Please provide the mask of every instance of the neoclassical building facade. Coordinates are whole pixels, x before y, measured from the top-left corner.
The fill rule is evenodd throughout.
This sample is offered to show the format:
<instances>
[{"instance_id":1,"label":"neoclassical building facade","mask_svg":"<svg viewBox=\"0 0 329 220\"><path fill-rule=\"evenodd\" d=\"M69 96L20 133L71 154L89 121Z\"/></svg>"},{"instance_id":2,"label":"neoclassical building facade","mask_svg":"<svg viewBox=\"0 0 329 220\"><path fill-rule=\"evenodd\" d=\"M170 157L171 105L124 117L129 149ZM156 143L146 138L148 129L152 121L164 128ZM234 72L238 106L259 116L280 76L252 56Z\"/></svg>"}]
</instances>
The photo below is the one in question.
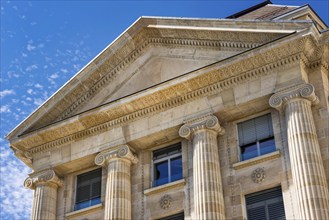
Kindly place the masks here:
<instances>
[{"instance_id":1,"label":"neoclassical building facade","mask_svg":"<svg viewBox=\"0 0 329 220\"><path fill-rule=\"evenodd\" d=\"M205 19L141 17L39 108L12 131L7 137L16 156L34 171L25 179L24 186L34 191L31 219L251 219L329 219L329 79L329 29L309 5L299 6L281 6L267 1L223 19Z\"/></svg>"}]
</instances>

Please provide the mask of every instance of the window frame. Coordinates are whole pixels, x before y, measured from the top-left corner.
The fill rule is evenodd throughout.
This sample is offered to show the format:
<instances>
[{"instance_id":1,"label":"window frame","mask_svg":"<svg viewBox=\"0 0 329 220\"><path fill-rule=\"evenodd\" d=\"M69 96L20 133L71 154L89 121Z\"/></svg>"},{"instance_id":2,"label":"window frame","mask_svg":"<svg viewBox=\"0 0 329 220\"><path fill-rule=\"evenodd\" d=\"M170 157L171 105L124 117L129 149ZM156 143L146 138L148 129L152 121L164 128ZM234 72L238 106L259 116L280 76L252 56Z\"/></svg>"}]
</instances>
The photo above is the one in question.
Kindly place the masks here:
<instances>
[{"instance_id":1,"label":"window frame","mask_svg":"<svg viewBox=\"0 0 329 220\"><path fill-rule=\"evenodd\" d=\"M264 207L265 211L266 219L270 219L271 216L269 216L269 206L279 202L282 202L282 206L284 214L284 219L286 219L286 212L285 207L283 194L281 185L279 186L275 186L275 187L262 190L256 192L250 193L244 195L244 207L245 213L244 211L247 220L250 220L248 215L249 213L247 212L251 209L259 208L260 207ZM280 196L272 198L265 199L261 201L255 202L251 204L247 204L247 198L249 197L263 195L264 197L266 193L270 193L276 191L276 190L281 191Z\"/></svg>"},{"instance_id":2,"label":"window frame","mask_svg":"<svg viewBox=\"0 0 329 220\"><path fill-rule=\"evenodd\" d=\"M152 170L151 168L152 173L151 178L152 176L151 186L152 188L165 185L179 180L183 179L183 164L182 147L182 143L180 142L178 143L173 144L160 148L158 148L152 151ZM158 164L165 161L167 161L168 171L168 182L163 184L158 185L156 184L155 175L156 167L155 169L156 164ZM171 168L171 160L177 158L180 157L182 164L181 174L182 178L174 181L172 181ZM173 148L179 145L179 152L162 158L156 159L154 159L154 153L158 151Z\"/></svg>"},{"instance_id":3,"label":"window frame","mask_svg":"<svg viewBox=\"0 0 329 220\"><path fill-rule=\"evenodd\" d=\"M253 159L267 154L275 152L277 149L274 132L273 121L271 112L267 111L254 115L250 116L246 118L239 120L235 122L237 142L238 147L238 151L239 155L238 156L240 162L245 161ZM271 123L273 134L271 137L268 137L261 140L257 140L254 142L240 146L239 130L238 126L242 123L247 121L255 119L259 117L266 116L264 115L269 115L269 117L271 121ZM257 148L257 156L251 158L245 159L243 159L242 152L242 148L247 146L249 145L253 145L255 144ZM263 154L259 153L261 152L260 142L267 140L265 141L272 140L274 141L274 150L270 152Z\"/></svg>"},{"instance_id":4,"label":"window frame","mask_svg":"<svg viewBox=\"0 0 329 220\"><path fill-rule=\"evenodd\" d=\"M95 169L89 170L85 172L82 172L76 175L75 176L75 189L74 196L73 211L77 211L85 209L102 203L101 199L102 195L102 185L103 169L101 168L97 168ZM100 193L99 197L96 197L92 198L92 196L91 194L89 200L85 200L88 201L90 201L89 202L88 206L81 208L77 208L77 204L78 188L82 186L78 186L78 177L82 175L85 175L89 173L96 172L98 169L100 173L99 179L100 177ZM91 187L93 186L91 185L99 181L94 180L97 178L93 178L95 179L89 180L89 184L82 184L85 186L89 185ZM92 199L96 199L94 198L99 198L99 202L95 204L91 204L92 200ZM90 192L92 192L91 190Z\"/></svg>"}]
</instances>

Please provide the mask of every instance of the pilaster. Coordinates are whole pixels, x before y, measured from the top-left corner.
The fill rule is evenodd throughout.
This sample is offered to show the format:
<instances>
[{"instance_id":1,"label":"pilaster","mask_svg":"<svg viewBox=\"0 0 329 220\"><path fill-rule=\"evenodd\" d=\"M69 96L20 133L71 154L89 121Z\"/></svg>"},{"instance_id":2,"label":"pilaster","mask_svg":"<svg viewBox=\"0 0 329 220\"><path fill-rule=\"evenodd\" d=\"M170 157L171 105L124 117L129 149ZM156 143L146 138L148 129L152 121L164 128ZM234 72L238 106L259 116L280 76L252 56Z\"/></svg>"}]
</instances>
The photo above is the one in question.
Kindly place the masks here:
<instances>
[{"instance_id":1,"label":"pilaster","mask_svg":"<svg viewBox=\"0 0 329 220\"><path fill-rule=\"evenodd\" d=\"M193 141L193 175L194 207L194 219L225 219L225 216L224 209L225 211L222 187L217 139L217 134L224 134L224 129L219 124L217 117L209 115L189 121L179 129L180 136Z\"/></svg>"},{"instance_id":2,"label":"pilaster","mask_svg":"<svg viewBox=\"0 0 329 220\"><path fill-rule=\"evenodd\" d=\"M318 99L314 92L314 87L310 84L301 84L290 88L279 91L270 98L269 104L280 111L285 113L287 129L288 145L289 149L293 180L296 187L297 197L297 204L299 208L300 219L329 219L329 199L328 186L326 180L323 163L322 159L311 108L311 106L318 103Z\"/></svg>"},{"instance_id":3,"label":"pilaster","mask_svg":"<svg viewBox=\"0 0 329 220\"><path fill-rule=\"evenodd\" d=\"M134 164L138 162L138 160L136 156L128 145L122 145L117 148L104 151L100 153L96 156L95 161L96 165L103 166L107 168L107 180L106 185L105 206L104 219L131 219L131 172L130 168L132 163Z\"/></svg>"},{"instance_id":4,"label":"pilaster","mask_svg":"<svg viewBox=\"0 0 329 220\"><path fill-rule=\"evenodd\" d=\"M30 177L26 178L23 185L27 188L33 189L35 190L33 200L31 216L31 220L38 219L56 219L56 214L57 206L56 208L57 198L57 188L62 186L63 182L56 174L53 170L47 170L39 172L30 174Z\"/></svg>"}]
</instances>

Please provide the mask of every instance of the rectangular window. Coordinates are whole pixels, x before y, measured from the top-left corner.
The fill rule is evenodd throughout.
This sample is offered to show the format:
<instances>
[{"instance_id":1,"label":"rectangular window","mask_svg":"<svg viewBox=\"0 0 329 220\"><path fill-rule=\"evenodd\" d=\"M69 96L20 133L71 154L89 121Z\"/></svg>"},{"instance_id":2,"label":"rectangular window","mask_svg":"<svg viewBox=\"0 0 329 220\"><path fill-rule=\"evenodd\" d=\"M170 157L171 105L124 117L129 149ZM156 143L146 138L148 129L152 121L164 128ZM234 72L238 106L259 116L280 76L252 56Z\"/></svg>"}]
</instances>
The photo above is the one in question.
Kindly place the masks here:
<instances>
[{"instance_id":1,"label":"rectangular window","mask_svg":"<svg viewBox=\"0 0 329 220\"><path fill-rule=\"evenodd\" d=\"M157 150L153 152L153 187L162 185L168 183L173 182L177 180L182 179L182 161L181 144L179 143L163 149Z\"/></svg>"},{"instance_id":2,"label":"rectangular window","mask_svg":"<svg viewBox=\"0 0 329 220\"><path fill-rule=\"evenodd\" d=\"M241 155L241 161L246 160L275 151L276 150L272 125L271 117L270 113L259 117L242 122L238 124L238 133L239 143Z\"/></svg>"},{"instance_id":3,"label":"rectangular window","mask_svg":"<svg viewBox=\"0 0 329 220\"><path fill-rule=\"evenodd\" d=\"M184 220L184 212L183 212L181 213L180 213L169 216L158 219L159 220Z\"/></svg>"},{"instance_id":4,"label":"rectangular window","mask_svg":"<svg viewBox=\"0 0 329 220\"><path fill-rule=\"evenodd\" d=\"M258 219L270 220L271 219L281 220L285 219L285 214L281 187L277 187L272 189L259 192L253 194L247 195L246 196L247 215L249 220Z\"/></svg>"},{"instance_id":5,"label":"rectangular window","mask_svg":"<svg viewBox=\"0 0 329 220\"><path fill-rule=\"evenodd\" d=\"M77 176L77 181L76 198L74 210L78 210L98 204L101 202L101 183L102 169L97 169Z\"/></svg>"}]
</instances>

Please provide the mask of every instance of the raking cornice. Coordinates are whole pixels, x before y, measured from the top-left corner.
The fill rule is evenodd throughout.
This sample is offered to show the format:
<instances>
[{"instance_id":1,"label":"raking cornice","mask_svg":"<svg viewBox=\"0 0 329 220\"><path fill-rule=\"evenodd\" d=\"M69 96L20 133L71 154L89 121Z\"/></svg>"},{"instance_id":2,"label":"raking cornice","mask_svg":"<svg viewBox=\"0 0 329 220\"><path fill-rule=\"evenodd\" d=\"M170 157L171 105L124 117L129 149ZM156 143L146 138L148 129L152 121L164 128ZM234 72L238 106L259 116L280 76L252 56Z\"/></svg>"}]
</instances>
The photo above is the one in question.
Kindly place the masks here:
<instances>
[{"instance_id":1,"label":"raking cornice","mask_svg":"<svg viewBox=\"0 0 329 220\"><path fill-rule=\"evenodd\" d=\"M31 154L43 151L84 138L90 135L95 135L121 125L156 113L189 102L198 98L207 96L218 93L223 90L230 88L236 85L259 77L268 74L273 70L279 67L299 63L304 43L306 37L303 37L275 48L265 50L260 49L260 53L250 55L249 53L244 55L244 59L238 59L232 62L228 60L213 67L200 70L195 73L196 77L188 75L189 79L180 81L176 84L170 85L163 89L148 93L143 96L136 96L136 99L132 99L128 102L121 100L120 104L114 103L108 105L87 114L64 121L55 128L51 126L43 130L43 132L35 132L24 137L12 145L20 149L24 149L24 146L28 146L29 151Z\"/></svg>"},{"instance_id":2,"label":"raking cornice","mask_svg":"<svg viewBox=\"0 0 329 220\"><path fill-rule=\"evenodd\" d=\"M156 38L152 38L147 40L140 46L136 49L126 58L112 70L102 78L89 89L87 93L77 99L70 107L66 109L58 119L59 120L65 119L74 113L80 107L85 103L93 98L103 87L103 85L107 84L114 80L118 73L126 68L130 64L136 60L147 48L152 47L186 47L193 48L197 47L208 48L215 48L220 50L223 48L250 49L260 45L257 43L240 42L226 41L205 40L183 39Z\"/></svg>"},{"instance_id":3,"label":"raking cornice","mask_svg":"<svg viewBox=\"0 0 329 220\"><path fill-rule=\"evenodd\" d=\"M63 101L57 103L52 109L56 109L57 113L50 114L46 114L39 119L35 124L24 132L24 134L48 124L67 118L77 112L81 107L95 96L106 84L110 83L131 64L144 53L148 49L152 47L183 48L197 48L217 50L227 49L241 51L254 48L265 42L282 36L282 34L276 33L229 33L225 32L215 34L211 32L205 35L210 39L193 39L199 35L197 34L190 36L186 34L185 38L168 38L158 37L159 34L153 30L148 29L136 35L133 39L133 43L129 42L116 49L112 53L102 55L102 60L98 61L95 67L91 68L86 75L78 79L77 85L65 95Z\"/></svg>"},{"instance_id":4,"label":"raking cornice","mask_svg":"<svg viewBox=\"0 0 329 220\"><path fill-rule=\"evenodd\" d=\"M80 108L99 92L103 85L110 82L130 64L139 57L139 53L143 53L145 49L151 45L157 47L163 46L168 47L212 48L217 50L225 47L239 51L249 49L260 44L268 42L293 31L300 30L309 29L312 24L311 22L292 22L290 21L277 23L262 21L236 21L221 19L179 19L157 18L142 18L134 24L98 56L85 67L45 103L33 113L8 135L8 140L16 136L27 133L76 114ZM186 25L194 26L192 29L185 29ZM160 25L165 28L158 28L157 25ZM257 25L257 30L254 30L254 25Z\"/></svg>"}]
</instances>

